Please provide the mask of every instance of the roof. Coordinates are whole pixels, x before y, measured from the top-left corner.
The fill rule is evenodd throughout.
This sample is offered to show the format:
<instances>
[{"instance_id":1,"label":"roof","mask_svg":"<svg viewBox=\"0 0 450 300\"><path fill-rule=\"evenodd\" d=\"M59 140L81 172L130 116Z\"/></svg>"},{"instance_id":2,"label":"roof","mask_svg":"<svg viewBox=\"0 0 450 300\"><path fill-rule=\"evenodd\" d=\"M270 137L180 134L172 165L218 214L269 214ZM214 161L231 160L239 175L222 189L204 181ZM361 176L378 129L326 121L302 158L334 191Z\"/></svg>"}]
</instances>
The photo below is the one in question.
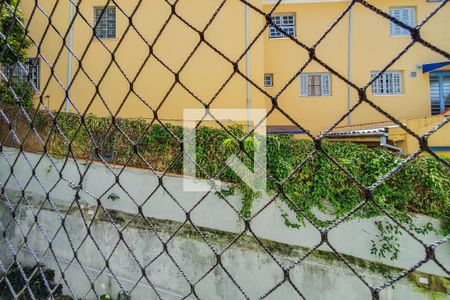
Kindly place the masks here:
<instances>
[{"instance_id":1,"label":"roof","mask_svg":"<svg viewBox=\"0 0 450 300\"><path fill-rule=\"evenodd\" d=\"M377 126L366 128L356 128L348 130L336 130L328 133L323 136L330 137L339 137L360 136L381 136L387 134L389 129L392 128L398 127L398 125L392 124L394 125L389 125L381 127ZM361 126L364 127L366 126Z\"/></svg>"}]
</instances>

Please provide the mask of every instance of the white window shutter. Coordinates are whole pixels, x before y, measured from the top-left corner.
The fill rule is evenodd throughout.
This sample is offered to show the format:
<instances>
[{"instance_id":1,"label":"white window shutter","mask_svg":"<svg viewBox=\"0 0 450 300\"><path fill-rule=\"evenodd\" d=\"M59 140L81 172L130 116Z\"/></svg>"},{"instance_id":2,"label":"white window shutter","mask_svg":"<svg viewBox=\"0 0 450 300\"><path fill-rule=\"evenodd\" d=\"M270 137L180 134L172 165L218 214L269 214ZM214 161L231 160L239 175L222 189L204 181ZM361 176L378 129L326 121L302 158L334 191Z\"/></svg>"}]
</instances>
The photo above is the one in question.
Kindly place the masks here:
<instances>
[{"instance_id":1,"label":"white window shutter","mask_svg":"<svg viewBox=\"0 0 450 300\"><path fill-rule=\"evenodd\" d=\"M375 80L372 84L372 93L374 94L378 94L379 92L379 79ZM377 75L377 73L371 73L371 79L375 78Z\"/></svg>"},{"instance_id":2,"label":"white window shutter","mask_svg":"<svg viewBox=\"0 0 450 300\"><path fill-rule=\"evenodd\" d=\"M409 20L408 25L412 27L415 27L416 25L416 19L415 10L414 8L410 8L408 9L409 13Z\"/></svg>"},{"instance_id":3,"label":"white window shutter","mask_svg":"<svg viewBox=\"0 0 450 300\"><path fill-rule=\"evenodd\" d=\"M392 80L393 94L400 94L401 92L401 82L400 73L398 72L393 72L392 75Z\"/></svg>"},{"instance_id":4,"label":"white window shutter","mask_svg":"<svg viewBox=\"0 0 450 300\"><path fill-rule=\"evenodd\" d=\"M322 74L321 76L321 80L322 96L330 96L330 75L328 74Z\"/></svg>"},{"instance_id":5,"label":"white window shutter","mask_svg":"<svg viewBox=\"0 0 450 300\"><path fill-rule=\"evenodd\" d=\"M397 25L393 22L391 20L390 24L391 34L393 36L399 35L400 33L401 27ZM391 9L390 13L391 17L392 17L400 21L401 21L401 16L400 9Z\"/></svg>"},{"instance_id":6,"label":"white window shutter","mask_svg":"<svg viewBox=\"0 0 450 300\"><path fill-rule=\"evenodd\" d=\"M300 75L300 96L308 96L308 87L307 89L308 76L304 74Z\"/></svg>"}]
</instances>

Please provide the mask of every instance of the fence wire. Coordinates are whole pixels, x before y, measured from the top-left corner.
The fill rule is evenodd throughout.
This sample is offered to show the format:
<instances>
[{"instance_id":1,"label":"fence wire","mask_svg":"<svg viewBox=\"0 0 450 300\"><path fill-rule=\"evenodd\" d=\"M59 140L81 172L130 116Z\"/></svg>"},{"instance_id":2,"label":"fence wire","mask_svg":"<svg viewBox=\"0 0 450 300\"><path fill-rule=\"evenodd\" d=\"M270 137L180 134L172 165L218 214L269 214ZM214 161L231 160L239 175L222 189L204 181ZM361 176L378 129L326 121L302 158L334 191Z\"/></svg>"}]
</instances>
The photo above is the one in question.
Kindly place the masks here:
<instances>
[{"instance_id":1,"label":"fence wire","mask_svg":"<svg viewBox=\"0 0 450 300\"><path fill-rule=\"evenodd\" d=\"M373 299L379 299L381 292L432 260L448 276L450 272L436 257L435 249L450 240L450 235L431 243L424 242L420 237L374 199L373 192L422 153L426 152L448 169L450 164L434 153L428 144L429 137L450 122L449 116L427 133L420 136L373 101L366 92L375 81L415 45L419 44L450 60L450 53L434 45L421 35L422 29L449 1L441 1L414 29L399 21L367 1L352 0L311 47L307 45L273 22L272 16L282 3L278 0L267 13L245 0L222 0L203 28L197 28L177 12L180 0L164 0L171 12L153 41L148 41L133 20L140 9L143 0L138 1L131 14L121 7L121 1L109 0L104 3L102 11L95 24L80 12L81 1L69 0L74 7L74 15L69 28L63 32L54 22L58 8L63 1L55 0L53 8L48 14L37 0L33 0L31 16L24 22L17 15L21 1L0 0L0 11L7 11L15 19L5 31L0 33L2 44L0 58L26 47L28 38L41 63L51 69L51 75L46 82L40 82L41 90L36 87L29 73L27 80L32 83L39 100L33 112L19 104L23 91L15 90L10 82L13 75L1 72L2 78L18 103L13 113L0 109L0 119L6 126L13 145L19 152L13 161L6 153L5 140L0 143L0 155L9 168L6 181L1 183L1 194L6 212L11 218L8 224L0 223L1 239L14 260L10 264L0 258L0 270L4 275L15 269L24 285L18 290L9 276L3 276L0 281L7 286L13 298L40 299L31 285L40 277L43 283L41 287L53 299L63 284L71 298L84 299L93 294L99 299L102 293L95 284L102 274L109 273L123 294L130 295L143 282L149 285L158 299L164 298L147 269L160 257L166 255L190 289L182 298L202 299L197 288L217 267L224 272L244 298L250 299L245 286L222 261L224 254L246 235L251 235L284 274L282 280L270 286L262 286L260 299L268 297L283 285L290 285L295 293L292 298L306 299L304 288L291 279L291 271L303 262L321 246L326 245L368 289ZM266 118L277 111L308 135L314 142L314 150L281 182L268 173L268 179L277 186L277 191L261 209L246 218L221 192L217 193L244 223L244 230L238 234L222 250L215 246L192 218L192 214L211 192L206 192L191 209L186 209L164 180L170 169L157 170L145 160L138 146L146 132L155 124L160 124L181 148L170 165L183 156L183 140L158 116L175 87L180 87L198 102L206 111L205 117L198 123L199 127L208 115L239 144L238 151L253 160L245 148L244 141L254 133L255 128L243 136L237 136L210 112L210 108L236 75L271 100ZM421 147L370 186L366 186L324 149L323 144L325 137L362 104L367 104L415 138ZM383 284L374 287L339 251L327 237L330 232L369 204L381 210L388 218L422 246L427 255L409 268L387 278ZM343 20L354 6L361 6L410 32L410 42L373 78L363 86L358 86L317 55L316 49ZM322 154L350 179L364 196L358 205L327 227L320 227L304 213L284 190L284 184L303 168L310 158ZM358 102L325 131L318 135L313 134L278 104L279 98L304 70L314 61L358 93ZM295 212L303 216L320 234L320 241L287 267L265 244L252 228L252 220L279 197L284 197ZM239 65L267 30L268 26L274 27L293 43L308 53L309 58L277 93L271 94L247 75ZM227 2L237 1L264 20L264 25L249 42L247 47L236 59L232 59L206 38L206 33ZM232 66L232 71L210 99L202 99L181 79L186 67L201 46L206 46ZM170 250L169 244L186 225L190 225L215 257L215 262L201 277L191 278ZM79 125L76 131L84 130L88 133L94 155L82 163L73 151L74 135L70 136L56 120L64 111L64 103L56 110L50 110L45 95L51 81L55 81L65 93L78 118ZM170 21L176 19L198 35L199 40L179 69L175 69L165 62L154 50ZM163 189L184 215L184 221L168 236L162 236L153 222L143 212L143 207L158 189ZM173 82L157 106L150 105L134 86L151 57L173 75ZM147 167L158 179L158 184L142 204L127 189L120 178L133 156L140 157ZM96 91L83 111L79 108L68 92L71 87L64 84L64 79L56 77L55 67L62 59L64 50L70 52L77 64L71 84L84 75ZM137 257L135 246L126 238L125 229L137 219L142 220L159 241L162 250L148 263L144 263ZM136 95L153 116L135 141L120 126L119 112L128 100L128 95ZM69 212L62 212L52 195L56 186L62 182L68 185L76 192L69 208L79 211L86 233L81 243L73 242L67 222ZM119 47L127 47L125 39L133 31L148 48L148 53L136 74L130 78L116 58ZM118 185L133 202L138 213L124 226L120 225L100 199ZM110 48L103 40L96 37L95 33L101 19L110 5L115 5L118 13L126 17L127 23L114 48ZM124 288L122 280L110 265L115 251L122 244L143 274L133 283L131 289ZM107 72L116 67L129 84L128 92L115 112L109 107L107 98L101 94L101 87L107 80ZM32 136L38 140L43 149L39 162L46 158L59 175L58 180L50 190L42 181L42 175L37 171L38 165L31 160L24 144ZM99 197L91 193L83 184L85 176L98 160L115 179L115 183ZM47 152L51 136L41 136L35 127L40 110L52 120L50 131L61 138L67 148L63 165ZM94 80L85 68L84 60L94 41L99 42L110 55L108 64L99 80ZM88 111L97 96L109 112L110 126L103 136L91 132L86 120ZM133 150L131 155L117 172L109 163L115 155L114 149L103 149L102 142L113 139L111 132L124 138ZM92 35L81 55L77 55L67 44L72 26L81 20L92 29ZM79 257L80 248L88 239L98 251L104 263L98 275L94 277ZM112 249L107 249L91 231L99 214L114 228L119 238ZM77 264L91 286L85 295L76 295L70 283L68 269L73 264ZM63 41L52 63L41 49L51 30ZM69 261L60 261L54 250L55 237L65 233L72 257ZM40 217L46 205L57 215L59 221L54 235L48 235ZM48 22L38 42L29 34L32 21L38 13L45 16ZM45 201L37 207L26 191L32 181L36 182L45 194ZM61 277L53 284L41 262L47 257L53 257ZM46 248L45 253L38 253L29 242L33 227L38 229ZM22 180L14 173L20 157L32 172L27 182ZM79 200L86 195L96 201L97 206L92 216L87 216ZM19 47L10 44L15 26L20 26L27 33ZM20 204L34 217L32 226L25 227L18 215ZM73 160L77 168L79 180L67 177L63 172L69 159ZM22 140L16 132L15 119L24 118L28 127L27 135ZM13 182L20 191L20 201L16 202L6 194L6 184ZM23 250L28 253L36 267L30 270L17 258ZM22 242L17 246L7 233L11 226L18 228ZM216 180L227 166L217 172L205 175ZM19 62L20 68L27 73L29 68Z\"/></svg>"}]
</instances>

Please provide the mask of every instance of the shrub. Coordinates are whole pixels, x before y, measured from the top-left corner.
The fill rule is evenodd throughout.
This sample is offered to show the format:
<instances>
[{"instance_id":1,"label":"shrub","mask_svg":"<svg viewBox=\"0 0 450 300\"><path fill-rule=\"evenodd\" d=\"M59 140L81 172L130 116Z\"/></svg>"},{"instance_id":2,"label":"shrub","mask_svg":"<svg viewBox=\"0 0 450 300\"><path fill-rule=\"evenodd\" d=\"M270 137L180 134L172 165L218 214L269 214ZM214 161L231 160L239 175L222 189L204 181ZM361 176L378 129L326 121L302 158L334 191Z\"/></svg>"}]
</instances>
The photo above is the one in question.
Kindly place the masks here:
<instances>
[{"instance_id":1,"label":"shrub","mask_svg":"<svg viewBox=\"0 0 450 300\"><path fill-rule=\"evenodd\" d=\"M33 299L33 297L38 300L48 299L51 297L56 297L62 294L62 284L54 284L55 274L55 270L47 269L42 265L30 267L22 267L24 275L29 281L28 285L29 289L25 288L26 286L26 282L21 273L19 266L15 263L6 275L6 276L15 292L18 293L24 289L23 293L16 299L21 300ZM14 298L9 286L7 284L5 279L0 282L0 299L12 299ZM53 292L50 294L48 289L45 284L44 276L50 288ZM29 288L33 294L31 297ZM41 270L37 270L40 266Z\"/></svg>"},{"instance_id":2,"label":"shrub","mask_svg":"<svg viewBox=\"0 0 450 300\"><path fill-rule=\"evenodd\" d=\"M34 94L34 90L32 86L29 82L25 80L15 79L11 78L9 81L9 86L5 81L0 81L0 102L8 104L17 105L19 102L21 106L28 108L32 107L32 99ZM11 90L13 90L16 96L15 96Z\"/></svg>"}]
</instances>

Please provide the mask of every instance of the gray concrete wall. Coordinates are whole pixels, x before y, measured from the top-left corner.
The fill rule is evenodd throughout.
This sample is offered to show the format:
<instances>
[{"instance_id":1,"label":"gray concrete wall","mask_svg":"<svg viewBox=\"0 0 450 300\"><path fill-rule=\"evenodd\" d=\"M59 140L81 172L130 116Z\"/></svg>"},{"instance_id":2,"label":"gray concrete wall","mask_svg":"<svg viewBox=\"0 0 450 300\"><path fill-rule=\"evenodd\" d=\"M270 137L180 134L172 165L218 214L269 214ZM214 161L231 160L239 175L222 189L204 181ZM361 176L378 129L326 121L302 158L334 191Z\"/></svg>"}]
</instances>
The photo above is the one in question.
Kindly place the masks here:
<instances>
[{"instance_id":1,"label":"gray concrete wall","mask_svg":"<svg viewBox=\"0 0 450 300\"><path fill-rule=\"evenodd\" d=\"M103 286L117 292L118 282L126 289L132 289L134 284L141 276L137 260L142 267L147 264L163 249L157 235L165 241L186 220L183 210L189 210L203 197L204 193L184 193L182 187L182 177L168 175L162 180L166 190L158 186L157 176L148 170L128 168L121 173L119 184L115 184L115 175L122 171L119 167L106 167L98 163L90 165L83 182L83 188L91 194L81 192L80 209L89 223L97 208L96 198L100 197L102 204L121 227L128 223L123 235L133 253L120 241L116 231L101 208L92 223L91 232L101 251L95 245L80 217L80 210L72 205L75 192L68 182L59 180L59 171L76 186L79 182L79 172L86 170L86 162L65 161L30 153L18 156L16 150L8 149L0 160L0 183L6 186L4 205L14 205L20 197L20 190L25 187L28 203L23 198L16 213L20 226L10 221L9 209L2 207L0 220L3 227L8 225L8 240L16 251L23 241L21 232L30 232L27 246L20 248L20 260L31 265L36 257L44 257L43 262L54 269L67 268L66 277L77 296L83 296L89 289L89 281L77 261L73 261L73 248L78 250L78 258L92 281L99 276L95 282L98 293L103 293ZM292 280L307 299L370 299L369 291L346 266L332 255L328 246L322 246L291 272ZM381 262L391 267L408 268L425 256L424 250L416 241L404 234L401 240L401 253L398 261L378 260L370 254L370 241L378 233L373 219L354 219L340 225L330 233L330 241L337 250L347 256L359 271L372 284L381 284L385 279L379 273L369 270L380 266L372 262ZM284 277L281 270L250 234L246 233L237 244L227 250L223 256L224 265L250 298L257 298ZM252 230L283 264L292 264L308 249L320 242L320 234L310 225L294 230L285 226L281 211L289 211L278 200L266 208L251 223ZM191 214L192 222L198 226L215 248L222 249L245 227L230 206L214 194L209 194ZM169 243L169 252L188 278L195 281L216 263L213 253L192 226L184 226ZM434 286L417 283L418 278L448 283L442 276L444 272L430 262L418 270L425 273L410 276L383 292L383 299L425 299L440 294ZM147 268L150 281L163 298L177 299L191 288L167 255L162 255ZM244 297L221 267L217 267L195 287L201 299L238 299ZM143 277L134 289L134 299L146 299L155 297L148 281ZM286 282L269 297L275 299L291 299L296 294ZM438 260L450 268L450 246L446 244L437 249ZM13 259L6 242L3 238L0 244L0 255L4 265ZM151 220L156 233L141 219L132 218L138 211L136 206L145 202L142 213ZM240 209L239 195L228 199L236 210ZM66 230L70 237L70 242L61 226L60 217L67 215ZM256 202L256 210L264 205L270 196L266 196ZM30 165L36 166L39 182L32 178ZM420 239L435 241L440 237L430 233ZM41 206L38 223L34 224L33 209L38 210ZM105 270L104 257L110 257L110 270ZM417 223L429 222L429 217L417 217ZM47 239L53 239L53 253L49 251ZM12 178L9 165L17 159ZM47 191L50 191L50 201L43 202ZM55 265L54 255L61 265ZM117 195L114 202L109 195Z\"/></svg>"}]
</instances>

